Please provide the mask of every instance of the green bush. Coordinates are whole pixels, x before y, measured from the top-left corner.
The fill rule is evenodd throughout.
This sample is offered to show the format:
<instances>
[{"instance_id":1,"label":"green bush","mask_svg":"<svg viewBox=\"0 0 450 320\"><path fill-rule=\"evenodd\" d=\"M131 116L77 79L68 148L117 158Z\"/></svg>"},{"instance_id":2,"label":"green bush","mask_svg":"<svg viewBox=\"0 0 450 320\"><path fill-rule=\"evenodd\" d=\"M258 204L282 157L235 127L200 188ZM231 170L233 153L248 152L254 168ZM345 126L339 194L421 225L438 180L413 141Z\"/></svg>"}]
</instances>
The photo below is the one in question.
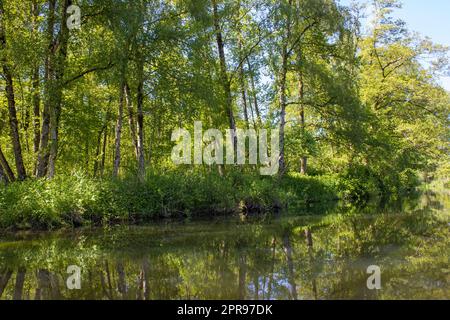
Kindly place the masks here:
<instances>
[{"instance_id":1,"label":"green bush","mask_svg":"<svg viewBox=\"0 0 450 320\"><path fill-rule=\"evenodd\" d=\"M38 228L47 229L117 222L136 222L165 217L182 217L198 215L231 214L243 207L263 211L275 208L299 208L309 203L316 203L342 199L361 200L379 191L379 185L386 182L377 180L366 168L354 168L350 171L337 175L304 176L292 172L283 177L266 177L236 169L227 171L227 175L221 176L216 172L195 171L185 172L176 171L158 172L149 172L143 182L132 176L119 179L93 179L79 173L59 176L51 180L29 180L0 187L0 228ZM401 183L412 184L414 175L410 172L404 172Z\"/></svg>"},{"instance_id":2,"label":"green bush","mask_svg":"<svg viewBox=\"0 0 450 320\"><path fill-rule=\"evenodd\" d=\"M92 220L92 216L99 212L106 213L111 211L109 207L110 203L100 182L95 180L86 178L85 176L76 174L72 176L59 176L52 180L28 180L24 182L14 183L6 187L1 188L0 195L0 227L6 227L13 226L21 228L45 228L45 229L70 225L80 225L85 223L85 220Z\"/></svg>"}]
</instances>

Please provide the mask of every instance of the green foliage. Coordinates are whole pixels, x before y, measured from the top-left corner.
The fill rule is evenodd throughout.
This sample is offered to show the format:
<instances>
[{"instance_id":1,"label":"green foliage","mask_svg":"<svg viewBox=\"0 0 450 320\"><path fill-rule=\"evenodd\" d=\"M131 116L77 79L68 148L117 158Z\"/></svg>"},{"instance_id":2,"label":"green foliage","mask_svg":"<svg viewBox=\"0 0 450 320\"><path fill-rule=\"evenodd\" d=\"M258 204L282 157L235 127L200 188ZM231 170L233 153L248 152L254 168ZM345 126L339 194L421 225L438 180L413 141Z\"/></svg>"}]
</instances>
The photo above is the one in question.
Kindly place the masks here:
<instances>
[{"instance_id":1,"label":"green foliage","mask_svg":"<svg viewBox=\"0 0 450 320\"><path fill-rule=\"evenodd\" d=\"M52 228L70 224L79 224L85 219L96 213L101 212L106 215L111 211L109 206L110 204L108 195L101 183L87 178L81 174L77 174L70 176L60 176L52 180L29 180L22 183L15 183L1 189L0 203L1 213L0 224L3 228L12 226L20 228Z\"/></svg>"},{"instance_id":2,"label":"green foliage","mask_svg":"<svg viewBox=\"0 0 450 320\"><path fill-rule=\"evenodd\" d=\"M359 190L337 175L310 177L297 174L290 174L281 179L277 177L263 177L238 171L231 171L223 177L217 174L200 172L183 173L172 171L163 174L149 173L143 182L132 177L113 180L102 180L89 178L79 173L68 176L60 176L51 180L31 180L0 187L0 228L13 228L24 229L35 228L48 229L62 227L76 227L84 225L127 222L136 223L158 218L168 218L237 213L243 203L259 211L270 211L285 208L290 210L299 209L310 203L320 203L335 200L342 196L350 195Z\"/></svg>"}]
</instances>

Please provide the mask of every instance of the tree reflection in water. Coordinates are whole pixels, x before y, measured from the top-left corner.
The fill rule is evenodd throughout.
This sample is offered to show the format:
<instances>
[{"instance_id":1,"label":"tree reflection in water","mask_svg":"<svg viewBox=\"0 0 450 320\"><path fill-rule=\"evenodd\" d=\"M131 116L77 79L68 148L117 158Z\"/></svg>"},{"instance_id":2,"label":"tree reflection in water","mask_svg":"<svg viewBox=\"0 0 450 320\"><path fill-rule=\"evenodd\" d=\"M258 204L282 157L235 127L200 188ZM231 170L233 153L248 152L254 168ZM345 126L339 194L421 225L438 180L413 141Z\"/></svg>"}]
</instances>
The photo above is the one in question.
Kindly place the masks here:
<instances>
[{"instance_id":1,"label":"tree reflection in water","mask_svg":"<svg viewBox=\"0 0 450 320\"><path fill-rule=\"evenodd\" d=\"M5 299L134 299L142 300L159 299L396 299L424 298L448 299L450 274L449 265L449 197L425 195L421 198L384 203L374 203L361 207L340 204L325 208L311 208L304 212L262 217L216 219L212 221L180 222L162 223L150 226L124 227L51 233L4 235L0 243L0 298ZM382 271L382 290L372 291L365 286L368 276L366 270L369 265L379 265ZM82 290L67 290L66 285L68 265L78 265L82 270Z\"/></svg>"}]
</instances>

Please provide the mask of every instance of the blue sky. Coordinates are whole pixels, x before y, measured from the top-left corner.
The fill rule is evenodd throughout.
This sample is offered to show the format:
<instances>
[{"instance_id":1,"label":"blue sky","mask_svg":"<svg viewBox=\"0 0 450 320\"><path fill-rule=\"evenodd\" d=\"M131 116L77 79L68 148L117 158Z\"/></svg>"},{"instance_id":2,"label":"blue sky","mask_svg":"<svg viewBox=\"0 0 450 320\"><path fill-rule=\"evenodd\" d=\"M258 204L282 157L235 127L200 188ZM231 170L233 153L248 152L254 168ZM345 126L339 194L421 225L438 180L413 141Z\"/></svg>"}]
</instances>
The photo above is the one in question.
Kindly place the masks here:
<instances>
[{"instance_id":1,"label":"blue sky","mask_svg":"<svg viewBox=\"0 0 450 320\"><path fill-rule=\"evenodd\" d=\"M442 44L450 47L450 0L403 0L403 7L394 14L406 22L410 30L418 32L424 36L428 36L436 43ZM446 89L450 91L450 77L442 78L442 84ZM346 4L350 3L350 0L341 0L341 3ZM365 0L361 0L361 2L368 2Z\"/></svg>"}]
</instances>

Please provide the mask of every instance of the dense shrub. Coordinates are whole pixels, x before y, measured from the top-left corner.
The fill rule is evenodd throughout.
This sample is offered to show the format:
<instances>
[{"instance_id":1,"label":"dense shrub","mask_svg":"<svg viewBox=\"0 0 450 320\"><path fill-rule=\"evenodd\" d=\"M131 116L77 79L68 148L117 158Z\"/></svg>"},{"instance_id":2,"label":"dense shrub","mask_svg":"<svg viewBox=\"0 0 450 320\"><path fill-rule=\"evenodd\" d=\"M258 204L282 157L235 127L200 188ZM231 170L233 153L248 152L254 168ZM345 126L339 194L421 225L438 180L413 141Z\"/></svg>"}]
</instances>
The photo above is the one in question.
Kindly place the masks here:
<instances>
[{"instance_id":1,"label":"dense shrub","mask_svg":"<svg viewBox=\"0 0 450 320\"><path fill-rule=\"evenodd\" d=\"M75 175L71 176L60 176L52 180L28 180L24 182L14 183L6 187L0 188L0 226L3 227L13 226L21 228L49 228L58 227L69 224L83 224L84 220L92 220L92 217L100 212L104 216L111 212L117 212L114 207L114 203L110 202L111 196L108 196L109 191L100 181L89 179L81 175Z\"/></svg>"},{"instance_id":2,"label":"dense shrub","mask_svg":"<svg viewBox=\"0 0 450 320\"><path fill-rule=\"evenodd\" d=\"M47 229L113 222L135 222L167 217L182 217L200 215L229 214L243 208L260 211L271 210L275 208L300 208L309 203L324 202L339 199L361 199L379 191L378 186L379 181L363 170L355 170L337 175L305 176L289 172L284 178L274 177L266 177L234 170L223 176L213 172L180 172L174 171L161 173L151 172L141 181L132 176L114 180L110 179L92 179L78 173L68 176L59 176L52 180L29 180L0 187L0 228L43 228ZM403 177L405 184L414 179L406 172Z\"/></svg>"}]
</instances>

